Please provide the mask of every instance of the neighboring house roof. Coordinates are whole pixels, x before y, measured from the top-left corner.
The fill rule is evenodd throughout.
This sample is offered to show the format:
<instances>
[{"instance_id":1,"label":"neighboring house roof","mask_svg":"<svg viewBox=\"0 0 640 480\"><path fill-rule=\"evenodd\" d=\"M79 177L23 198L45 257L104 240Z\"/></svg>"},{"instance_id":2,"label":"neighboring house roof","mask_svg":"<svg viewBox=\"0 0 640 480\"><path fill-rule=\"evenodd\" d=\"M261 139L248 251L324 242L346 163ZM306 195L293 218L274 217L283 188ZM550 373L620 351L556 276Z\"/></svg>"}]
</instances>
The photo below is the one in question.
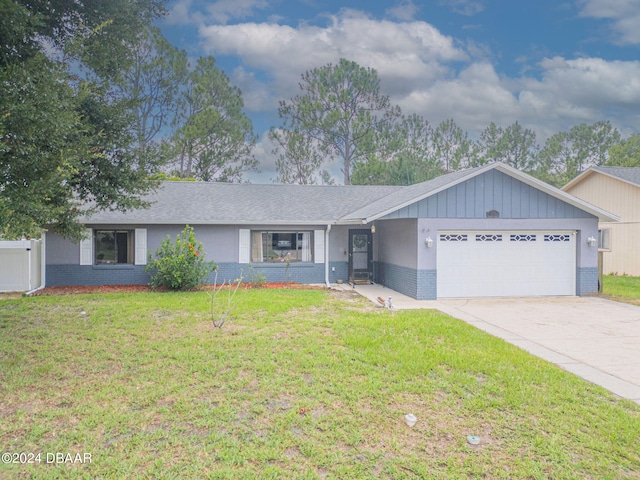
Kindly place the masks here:
<instances>
[{"instance_id":1,"label":"neighboring house roof","mask_svg":"<svg viewBox=\"0 0 640 480\"><path fill-rule=\"evenodd\" d=\"M605 166L592 166L573 179L562 188L563 192L569 189L595 173L600 173L617 179L638 187L640 187L640 167L627 167Z\"/></svg>"},{"instance_id":2,"label":"neighboring house roof","mask_svg":"<svg viewBox=\"0 0 640 480\"><path fill-rule=\"evenodd\" d=\"M496 169L550 195L598 217L601 221L617 221L619 218L500 162L447 174L425 182L408 186L331 186L215 183L197 182L164 182L159 190L144 199L151 202L151 208L128 212L106 211L95 213L86 223L95 224L261 224L292 225L368 223L490 170Z\"/></svg>"}]
</instances>

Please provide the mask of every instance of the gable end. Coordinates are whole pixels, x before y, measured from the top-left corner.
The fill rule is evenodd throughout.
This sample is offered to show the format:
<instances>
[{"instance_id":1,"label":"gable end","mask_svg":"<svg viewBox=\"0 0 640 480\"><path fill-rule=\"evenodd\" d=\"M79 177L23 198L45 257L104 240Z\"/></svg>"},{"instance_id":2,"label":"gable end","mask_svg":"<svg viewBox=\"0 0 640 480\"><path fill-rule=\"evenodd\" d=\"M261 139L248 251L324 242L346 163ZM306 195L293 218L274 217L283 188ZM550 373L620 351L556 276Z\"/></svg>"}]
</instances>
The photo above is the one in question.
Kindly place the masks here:
<instances>
[{"instance_id":1,"label":"gable end","mask_svg":"<svg viewBox=\"0 0 640 480\"><path fill-rule=\"evenodd\" d=\"M388 219L397 218L487 218L487 212L498 211L499 218L508 219L539 218L595 218L595 216L499 171L493 169L403 208L382 218Z\"/></svg>"}]
</instances>

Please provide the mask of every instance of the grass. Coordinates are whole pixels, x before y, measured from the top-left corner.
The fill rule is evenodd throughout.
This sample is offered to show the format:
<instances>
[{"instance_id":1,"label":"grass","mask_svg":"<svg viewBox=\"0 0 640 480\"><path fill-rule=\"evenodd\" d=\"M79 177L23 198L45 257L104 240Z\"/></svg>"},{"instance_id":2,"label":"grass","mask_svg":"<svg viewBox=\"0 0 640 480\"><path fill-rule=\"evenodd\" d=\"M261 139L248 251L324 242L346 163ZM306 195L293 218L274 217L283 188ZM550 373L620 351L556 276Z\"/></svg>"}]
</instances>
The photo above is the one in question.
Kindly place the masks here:
<instances>
[{"instance_id":1,"label":"grass","mask_svg":"<svg viewBox=\"0 0 640 480\"><path fill-rule=\"evenodd\" d=\"M434 311L387 311L350 294L294 290L250 290L239 292L233 318L220 330L212 326L207 293L136 293L10 299L0 302L0 440L1 451L42 453L41 464L0 464L0 478L303 478L442 478L619 479L640 477L640 407L450 317ZM91 453L91 464L45 464L46 452ZM404 424L403 415L412 412L419 420L412 430ZM466 442L469 434L482 438L478 447Z\"/></svg>"},{"instance_id":2,"label":"grass","mask_svg":"<svg viewBox=\"0 0 640 480\"><path fill-rule=\"evenodd\" d=\"M635 304L640 306L640 277L609 275L603 276L603 294L610 297L615 300L622 301Z\"/></svg>"}]
</instances>

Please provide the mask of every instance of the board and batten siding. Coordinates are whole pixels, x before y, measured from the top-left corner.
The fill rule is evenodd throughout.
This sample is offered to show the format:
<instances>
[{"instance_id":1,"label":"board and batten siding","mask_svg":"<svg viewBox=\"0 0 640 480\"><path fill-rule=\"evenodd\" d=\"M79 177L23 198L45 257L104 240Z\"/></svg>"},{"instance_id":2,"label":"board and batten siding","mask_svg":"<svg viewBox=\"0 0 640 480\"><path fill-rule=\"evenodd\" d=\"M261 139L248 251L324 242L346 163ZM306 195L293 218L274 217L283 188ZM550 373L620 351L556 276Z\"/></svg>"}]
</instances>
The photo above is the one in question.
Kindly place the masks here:
<instances>
[{"instance_id":1,"label":"board and batten siding","mask_svg":"<svg viewBox=\"0 0 640 480\"><path fill-rule=\"evenodd\" d=\"M515 219L520 218L588 218L592 215L503 173L495 170L491 170L422 200L398 210L384 217L385 219L406 218L485 218L490 210L499 211L499 218Z\"/></svg>"},{"instance_id":2,"label":"board and batten siding","mask_svg":"<svg viewBox=\"0 0 640 480\"><path fill-rule=\"evenodd\" d=\"M640 242L640 188L629 183L598 172L594 172L566 191L583 200L599 207L620 217L622 222L600 222L599 227L611 229L611 251L603 252L603 274L625 274L635 276L640 276L640 250L638 246Z\"/></svg>"}]
</instances>

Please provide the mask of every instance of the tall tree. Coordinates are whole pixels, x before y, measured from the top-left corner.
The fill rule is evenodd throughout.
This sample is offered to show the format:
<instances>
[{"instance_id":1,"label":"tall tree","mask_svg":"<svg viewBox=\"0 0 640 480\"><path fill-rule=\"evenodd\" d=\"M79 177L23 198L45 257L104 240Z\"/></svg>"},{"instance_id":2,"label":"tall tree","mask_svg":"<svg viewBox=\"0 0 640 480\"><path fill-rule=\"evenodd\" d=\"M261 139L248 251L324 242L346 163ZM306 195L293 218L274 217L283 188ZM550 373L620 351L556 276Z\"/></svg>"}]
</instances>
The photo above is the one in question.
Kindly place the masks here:
<instances>
[{"instance_id":1,"label":"tall tree","mask_svg":"<svg viewBox=\"0 0 640 480\"><path fill-rule=\"evenodd\" d=\"M283 122L282 129L270 132L275 139L284 130L296 131L312 140L307 143L317 149L318 154L331 159L338 158L342 163L342 171L345 185L351 184L351 172L355 162L366 157L374 144L373 138L378 130L387 122L393 121L399 114L399 109L391 105L389 98L380 92L380 84L376 71L370 68L364 68L354 62L341 59L337 65L331 64L305 72L299 85L302 94L294 97L290 100L280 102L279 115ZM287 142L278 141L281 146ZM295 153L288 152L289 157Z\"/></svg>"},{"instance_id":2,"label":"tall tree","mask_svg":"<svg viewBox=\"0 0 640 480\"><path fill-rule=\"evenodd\" d=\"M621 142L621 137L619 131L611 125L610 121L598 121L591 125L581 124L573 127L569 133L574 146L576 166L578 173L586 170L589 166L605 164L608 159L610 149Z\"/></svg>"},{"instance_id":3,"label":"tall tree","mask_svg":"<svg viewBox=\"0 0 640 480\"><path fill-rule=\"evenodd\" d=\"M497 145L496 160L500 161L520 170L526 171L530 171L535 168L537 159L537 153L538 147L536 143L536 135L534 131L524 128L517 121L505 129Z\"/></svg>"},{"instance_id":4,"label":"tall tree","mask_svg":"<svg viewBox=\"0 0 640 480\"><path fill-rule=\"evenodd\" d=\"M252 148L256 141L251 121L242 111L244 105L240 90L232 85L228 77L216 67L214 57L200 57L195 68L189 75L188 82L182 97L181 111L177 119L178 129L173 139L179 176L184 177L195 177L205 181L241 181L242 173L257 168L257 162L252 153Z\"/></svg>"},{"instance_id":5,"label":"tall tree","mask_svg":"<svg viewBox=\"0 0 640 480\"><path fill-rule=\"evenodd\" d=\"M606 165L613 166L640 167L640 134L636 134L619 143L615 144L610 148Z\"/></svg>"},{"instance_id":6,"label":"tall tree","mask_svg":"<svg viewBox=\"0 0 640 480\"><path fill-rule=\"evenodd\" d=\"M468 138L468 134L455 124L454 119L449 119L440 123L436 128L433 135L433 141L435 154L441 163L444 173L452 172L460 169L468 167L474 164L476 155L475 146L472 141Z\"/></svg>"},{"instance_id":7,"label":"tall tree","mask_svg":"<svg viewBox=\"0 0 640 480\"><path fill-rule=\"evenodd\" d=\"M161 13L163 8L161 0L142 0L135 2L127 0L69 2L65 0L53 0L45 2L22 2L0 0L0 83L3 87L0 99L0 212L0 235L7 238L38 234L45 225L52 224L57 231L72 238L79 238L82 231L80 216L98 209L127 209L144 205L140 197L156 184L148 176L157 166L132 154L131 118L128 114L128 100L114 95L113 82L130 63L132 56L131 48L139 32Z\"/></svg>"},{"instance_id":8,"label":"tall tree","mask_svg":"<svg viewBox=\"0 0 640 480\"><path fill-rule=\"evenodd\" d=\"M532 173L538 178L556 187L560 187L568 182L578 174L577 164L573 147L573 143L568 132L558 132L548 139L539 154L539 162L536 168Z\"/></svg>"},{"instance_id":9,"label":"tall tree","mask_svg":"<svg viewBox=\"0 0 640 480\"><path fill-rule=\"evenodd\" d=\"M433 140L433 130L427 120L415 113L408 116L402 116L400 120L379 131L375 150L363 161L357 162L353 172L352 181L355 184L396 185L409 185L425 181L434 178L442 173L442 165L440 159L435 155Z\"/></svg>"},{"instance_id":10,"label":"tall tree","mask_svg":"<svg viewBox=\"0 0 640 480\"><path fill-rule=\"evenodd\" d=\"M478 148L478 164L484 164L497 161L500 157L500 143L504 133L504 129L493 122L491 122L480 134L477 144Z\"/></svg>"},{"instance_id":11,"label":"tall tree","mask_svg":"<svg viewBox=\"0 0 640 480\"><path fill-rule=\"evenodd\" d=\"M130 100L134 115L134 133L137 143L137 155L152 158L161 155L161 138L169 136L170 131L174 124L180 96L181 86L185 83L188 72L186 52L179 50L170 44L154 26L145 29L137 36L132 48L133 61L131 67L123 72L118 82L118 87L124 97Z\"/></svg>"},{"instance_id":12,"label":"tall tree","mask_svg":"<svg viewBox=\"0 0 640 480\"><path fill-rule=\"evenodd\" d=\"M311 138L294 130L286 130L277 132L272 129L270 133L271 138L277 142L277 146L274 148L273 153L278 155L276 162L278 174L276 181L279 183L294 184L315 184L318 182L317 175L322 163L322 158L319 153L318 149L313 146Z\"/></svg>"},{"instance_id":13,"label":"tall tree","mask_svg":"<svg viewBox=\"0 0 640 480\"><path fill-rule=\"evenodd\" d=\"M620 143L620 135L617 129L613 128L608 121L601 121L590 125L582 124L572 127L569 132L559 132L551 136L545 144L539 155L539 164L534 174L538 177L556 186L562 186L590 166L607 163L610 151Z\"/></svg>"}]
</instances>

